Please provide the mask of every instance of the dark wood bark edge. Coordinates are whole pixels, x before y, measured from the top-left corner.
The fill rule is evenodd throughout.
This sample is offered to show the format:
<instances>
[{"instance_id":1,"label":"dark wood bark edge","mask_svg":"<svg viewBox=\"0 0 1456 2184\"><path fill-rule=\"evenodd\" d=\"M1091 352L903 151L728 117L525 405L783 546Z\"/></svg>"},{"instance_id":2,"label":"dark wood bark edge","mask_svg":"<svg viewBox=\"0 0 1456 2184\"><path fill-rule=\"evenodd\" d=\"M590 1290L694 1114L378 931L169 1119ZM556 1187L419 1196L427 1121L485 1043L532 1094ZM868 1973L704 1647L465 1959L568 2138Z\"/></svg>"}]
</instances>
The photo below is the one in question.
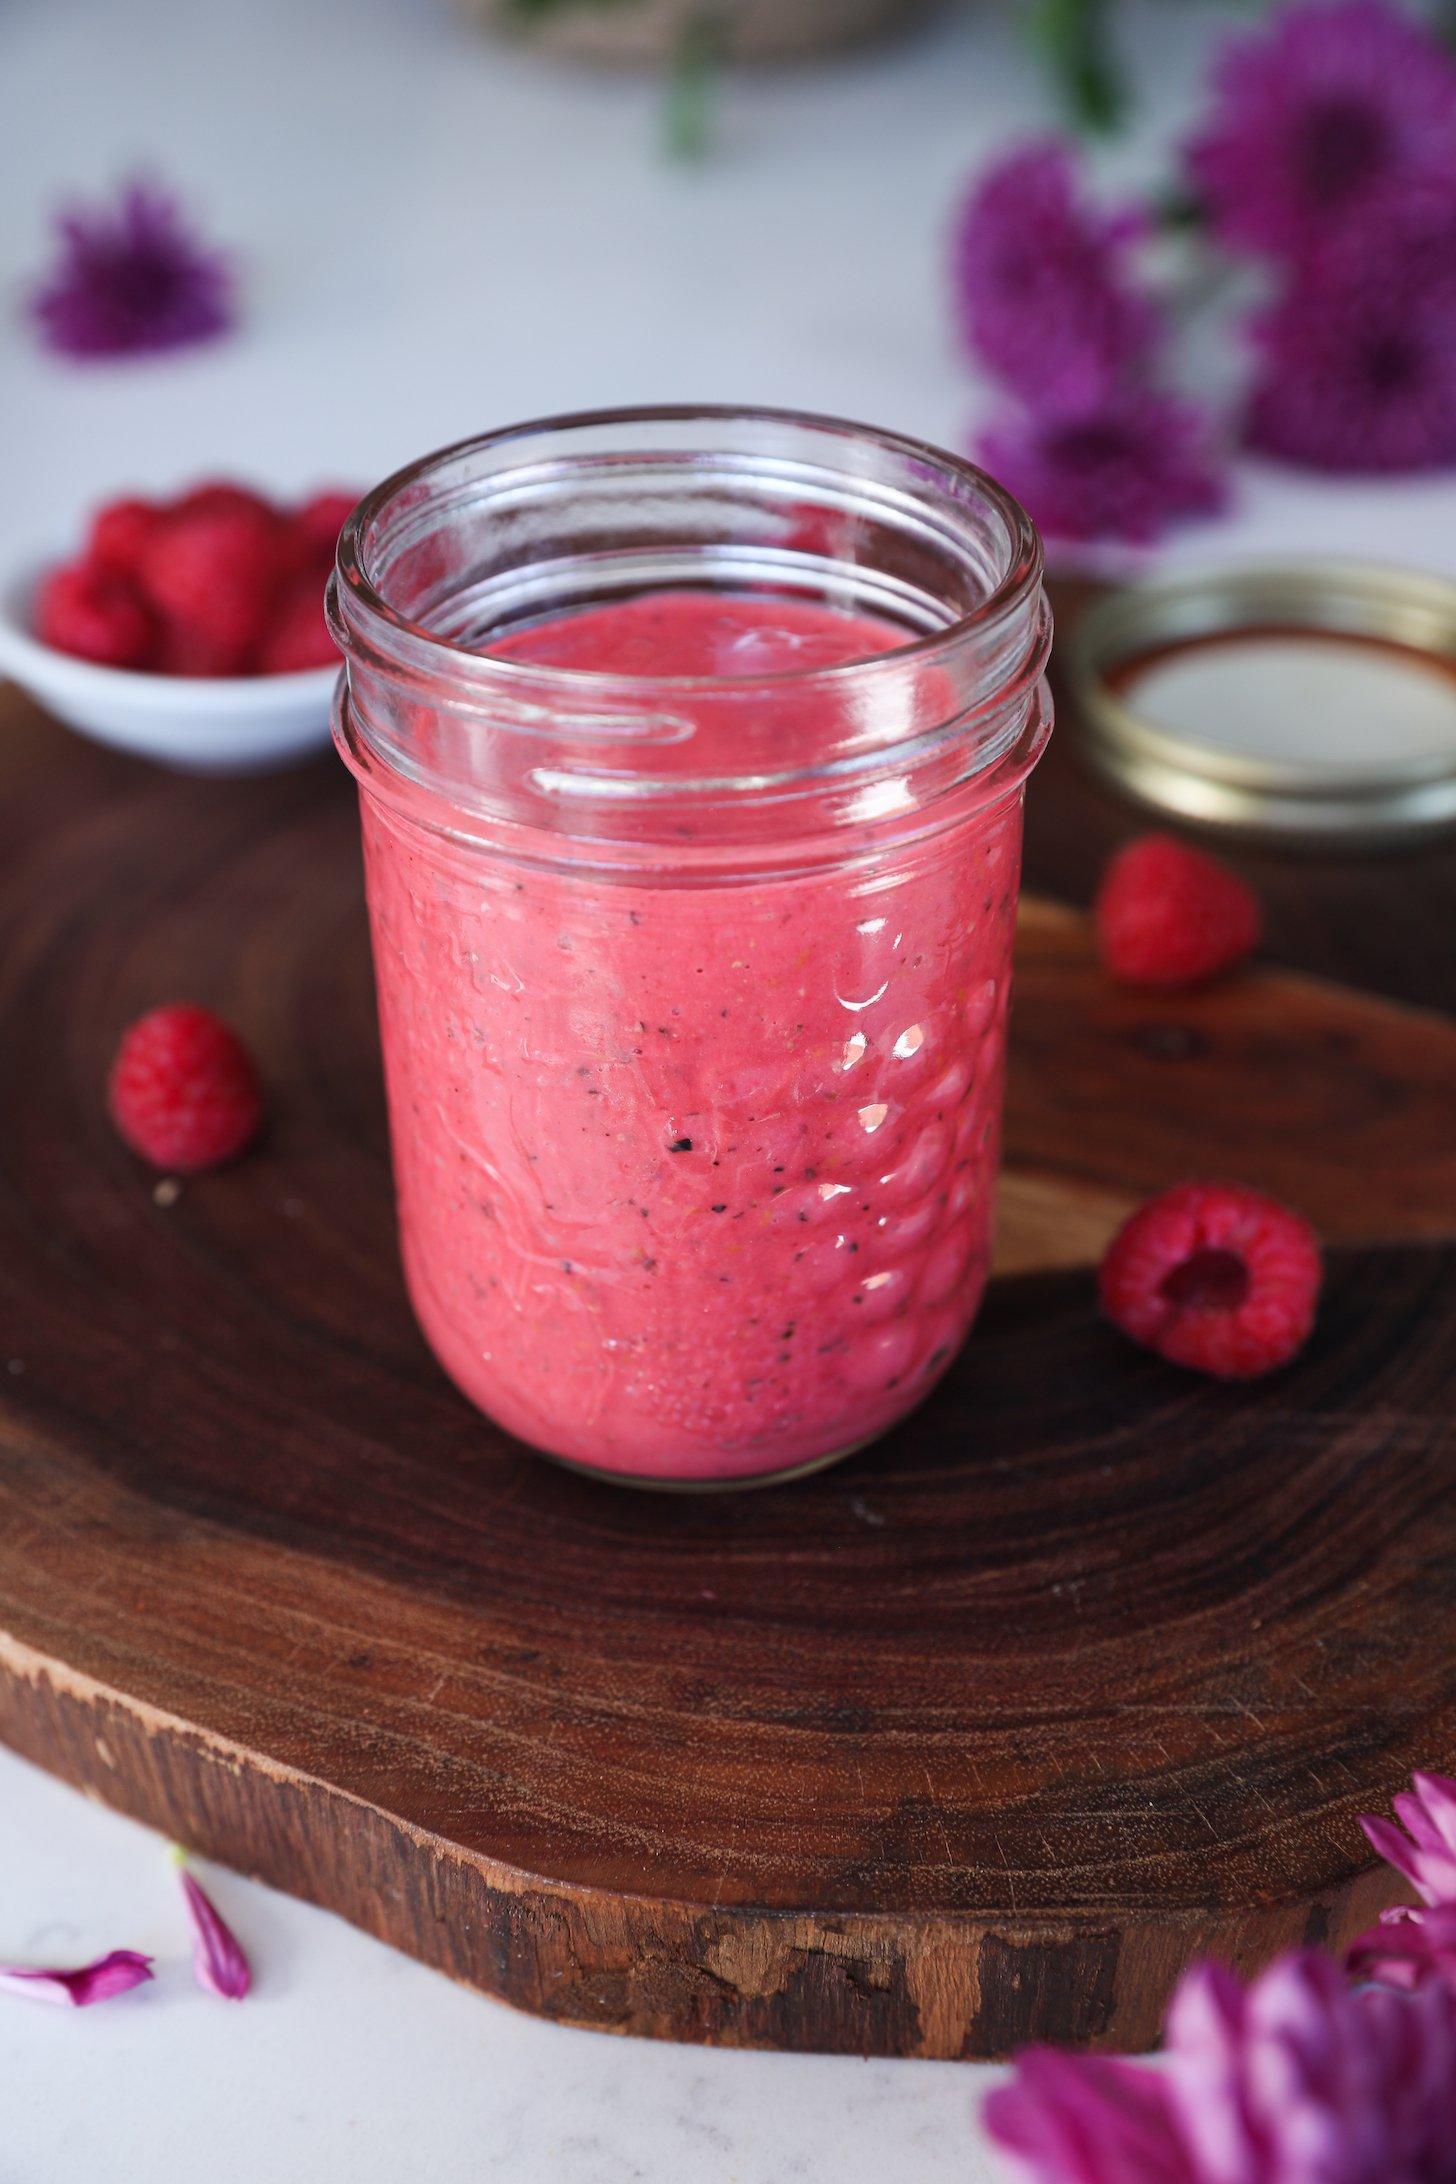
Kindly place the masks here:
<instances>
[{"instance_id":1,"label":"dark wood bark edge","mask_svg":"<svg viewBox=\"0 0 1456 2184\"><path fill-rule=\"evenodd\" d=\"M0 1633L0 1741L83 1791L206 1855L318 1904L475 1989L555 2022L609 2032L759 2049L802 2048L807 2024L823 2052L944 2059L1003 2057L1031 2037L1095 2048L1143 2050L1156 2042L1168 1994L1189 1959L1206 1953L1251 1971L1284 1946L1343 1945L1401 1891L1383 1867L1322 1896L1235 1912L1141 1913L1013 1923L673 1904L550 1883L495 1863L306 1775L276 1766L57 1664Z\"/></svg>"}]
</instances>

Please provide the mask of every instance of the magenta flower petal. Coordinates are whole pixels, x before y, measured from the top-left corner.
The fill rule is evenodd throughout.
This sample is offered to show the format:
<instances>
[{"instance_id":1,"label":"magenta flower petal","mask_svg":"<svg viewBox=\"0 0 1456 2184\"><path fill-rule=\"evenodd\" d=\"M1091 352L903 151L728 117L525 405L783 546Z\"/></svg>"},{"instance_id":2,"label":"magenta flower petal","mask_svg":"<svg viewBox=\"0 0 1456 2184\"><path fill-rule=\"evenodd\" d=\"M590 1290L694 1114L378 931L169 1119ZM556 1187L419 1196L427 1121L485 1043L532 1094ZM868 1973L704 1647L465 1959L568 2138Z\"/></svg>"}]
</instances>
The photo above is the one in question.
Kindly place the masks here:
<instances>
[{"instance_id":1,"label":"magenta flower petal","mask_svg":"<svg viewBox=\"0 0 1456 2184\"><path fill-rule=\"evenodd\" d=\"M152 1979L151 1958L131 1950L117 1949L89 1964L73 1969L0 1966L0 1991L54 2005L80 2007L104 2001Z\"/></svg>"},{"instance_id":2,"label":"magenta flower petal","mask_svg":"<svg viewBox=\"0 0 1456 2184\"><path fill-rule=\"evenodd\" d=\"M1352 1977L1410 1991L1432 1982L1443 1982L1456 1994L1456 1903L1420 1909L1402 1907L1384 1912L1377 1924L1358 1937L1347 1952L1346 1966Z\"/></svg>"},{"instance_id":3,"label":"magenta flower petal","mask_svg":"<svg viewBox=\"0 0 1456 2184\"><path fill-rule=\"evenodd\" d=\"M1016 2078L987 2097L982 2118L989 2134L1031 2184L1181 2184L1185 2174L1173 2136L1166 2089L1155 2075L1121 2060L1063 2055L1049 2049L1031 2048L1018 2057Z\"/></svg>"},{"instance_id":4,"label":"magenta flower petal","mask_svg":"<svg viewBox=\"0 0 1456 2184\"><path fill-rule=\"evenodd\" d=\"M1312 1951L1280 1959L1248 1990L1238 2081L1253 2145L1265 2145L1275 2154L1274 2176L1375 2178L1387 2174L1389 2157L1403 2135L1399 2089L1387 2082L1383 2061L1370 2024L1331 1958Z\"/></svg>"},{"instance_id":5,"label":"magenta flower petal","mask_svg":"<svg viewBox=\"0 0 1456 2184\"><path fill-rule=\"evenodd\" d=\"M179 1876L194 1937L194 1974L199 1985L223 1999L240 2000L248 1994L251 1984L250 1964L239 1942L192 1873L182 1865Z\"/></svg>"},{"instance_id":6,"label":"magenta flower petal","mask_svg":"<svg viewBox=\"0 0 1456 2184\"><path fill-rule=\"evenodd\" d=\"M1456 1907L1456 1783L1443 1776L1415 1773L1412 1793L1401 1793L1393 1801L1407 1832L1377 1816L1362 1816L1360 1824L1379 1857L1409 1880L1428 1906Z\"/></svg>"},{"instance_id":7,"label":"magenta flower petal","mask_svg":"<svg viewBox=\"0 0 1456 2184\"><path fill-rule=\"evenodd\" d=\"M1359 1990L1354 2000L1363 2032L1369 2077L1378 2087L1383 2123L1376 2157L1365 2170L1351 2169L1346 2150L1346 2174L1403 2184L1450 2184L1456 2177L1456 1997L1446 1986L1433 1986L1408 1996L1377 1987Z\"/></svg>"},{"instance_id":8,"label":"magenta flower petal","mask_svg":"<svg viewBox=\"0 0 1456 2184\"><path fill-rule=\"evenodd\" d=\"M1025 415L1004 420L983 435L978 451L986 464L1023 503L1050 538L1082 542L1105 540L1150 544L1178 520L1214 513L1223 505L1225 493L1201 414L1176 400L1149 390L1127 390L1096 411L1074 418Z\"/></svg>"},{"instance_id":9,"label":"magenta flower petal","mask_svg":"<svg viewBox=\"0 0 1456 2184\"><path fill-rule=\"evenodd\" d=\"M1449 1842L1434 1812L1428 1808L1420 1791L1395 1793L1391 1801L1395 1816L1419 1848L1437 1852L1449 1849L1456 1855L1456 1841ZM1413 1779L1418 1786L1423 1778L1417 1775ZM1427 1777L1431 1781L1440 1779Z\"/></svg>"},{"instance_id":10,"label":"magenta flower petal","mask_svg":"<svg viewBox=\"0 0 1456 2184\"><path fill-rule=\"evenodd\" d=\"M1418 1805L1422 1810L1435 1838L1439 1838L1456 1859L1456 1778L1417 1770L1413 1775L1413 1794L1396 1796L1393 1801L1399 1813L1408 1805Z\"/></svg>"},{"instance_id":11,"label":"magenta flower petal","mask_svg":"<svg viewBox=\"0 0 1456 2184\"><path fill-rule=\"evenodd\" d=\"M1434 1903L1437 1899L1420 1878L1423 1854L1393 1823L1375 1816L1362 1816L1360 1825L1372 1847L1380 1858L1410 1882L1427 1903Z\"/></svg>"},{"instance_id":12,"label":"magenta flower petal","mask_svg":"<svg viewBox=\"0 0 1456 2184\"><path fill-rule=\"evenodd\" d=\"M42 340L53 351L77 360L165 351L215 338L231 329L235 316L233 273L227 257L200 243L173 196L148 181L134 180L115 204L70 208L57 218L59 246L54 266L31 294L30 311Z\"/></svg>"},{"instance_id":13,"label":"magenta flower petal","mask_svg":"<svg viewBox=\"0 0 1456 2184\"><path fill-rule=\"evenodd\" d=\"M1188 180L1217 234L1228 244L1291 258L1411 183L1449 182L1456 171L1456 56L1406 8L1384 0L1339 0L1279 10L1268 25L1230 41L1217 71L1214 111L1186 154Z\"/></svg>"},{"instance_id":14,"label":"magenta flower petal","mask_svg":"<svg viewBox=\"0 0 1456 2184\"><path fill-rule=\"evenodd\" d=\"M1018 399L1039 412L1079 412L1100 405L1123 380L1148 362L1161 330L1155 306L1131 279L1127 254L1146 226L1139 213L1102 214L1082 200L1074 160L1066 147L1056 142L1031 145L997 163L978 180L958 218L953 243L954 303L964 348Z\"/></svg>"},{"instance_id":15,"label":"magenta flower petal","mask_svg":"<svg viewBox=\"0 0 1456 2184\"><path fill-rule=\"evenodd\" d=\"M1168 2076L1168 2098L1181 2138L1186 2131L1214 2150L1232 2175L1241 2175L1251 2160L1251 2130L1241 2083L1243 2050L1248 2028L1247 1995L1236 1977L1219 1963L1199 1963L1188 1969L1167 2010L1166 2034L1171 2060Z\"/></svg>"},{"instance_id":16,"label":"magenta flower petal","mask_svg":"<svg viewBox=\"0 0 1456 2184\"><path fill-rule=\"evenodd\" d=\"M1437 1984L1408 1995L1377 1986L1350 1990L1329 1957L1306 1951L1281 1958L1248 1987L1217 1967L1196 1966L1181 1983L1167 2019L1164 2069L1031 2051L986 2106L986 2126L1029 2184L1456 2184L1456 1993Z\"/></svg>"}]
</instances>

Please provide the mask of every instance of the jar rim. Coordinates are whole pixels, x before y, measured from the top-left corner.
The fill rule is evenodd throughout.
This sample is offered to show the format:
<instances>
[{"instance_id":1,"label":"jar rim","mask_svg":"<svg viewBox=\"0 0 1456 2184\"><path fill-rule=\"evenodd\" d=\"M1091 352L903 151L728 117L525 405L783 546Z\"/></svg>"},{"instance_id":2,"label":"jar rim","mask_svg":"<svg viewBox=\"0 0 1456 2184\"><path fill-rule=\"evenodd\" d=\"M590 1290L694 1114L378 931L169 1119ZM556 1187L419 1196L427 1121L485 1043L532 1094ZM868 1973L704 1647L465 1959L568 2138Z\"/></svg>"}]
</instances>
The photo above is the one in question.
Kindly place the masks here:
<instances>
[{"instance_id":1,"label":"jar rim","mask_svg":"<svg viewBox=\"0 0 1456 2184\"><path fill-rule=\"evenodd\" d=\"M559 413L464 437L393 471L361 498L342 527L328 602L337 640L347 638L345 597L349 608L415 655L418 664L503 678L506 687L550 686L585 698L608 691L652 693L659 702L678 693L820 686L889 667L899 668L932 662L1022 612L1040 589L1044 572L1041 539L1027 511L989 472L928 440L856 421L787 407L723 404L648 404ZM367 570L363 543L366 532L404 493L472 454L550 435L617 427L699 424L783 427L867 441L910 462L930 467L975 492L1003 524L1009 547L1006 567L975 606L944 625L887 650L828 665L792 667L743 675L651 676L535 663L464 646L392 605Z\"/></svg>"}]
</instances>

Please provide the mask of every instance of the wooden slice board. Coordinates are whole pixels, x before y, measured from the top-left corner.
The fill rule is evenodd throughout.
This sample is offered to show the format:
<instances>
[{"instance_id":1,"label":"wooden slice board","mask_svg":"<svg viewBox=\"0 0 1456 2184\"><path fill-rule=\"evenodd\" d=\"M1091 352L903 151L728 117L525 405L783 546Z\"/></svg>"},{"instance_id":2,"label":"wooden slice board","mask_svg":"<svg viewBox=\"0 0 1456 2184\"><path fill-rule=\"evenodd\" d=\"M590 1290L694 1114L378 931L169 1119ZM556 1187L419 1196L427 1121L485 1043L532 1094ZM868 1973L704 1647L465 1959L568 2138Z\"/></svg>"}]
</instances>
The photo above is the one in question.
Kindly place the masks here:
<instances>
[{"instance_id":1,"label":"wooden slice board","mask_svg":"<svg viewBox=\"0 0 1456 2184\"><path fill-rule=\"evenodd\" d=\"M480 1420L440 1376L413 1327L398 1275L350 790L330 767L242 785L175 782L79 744L13 703L0 719L0 1737L48 1767L197 1848L309 1897L485 1991L566 2022L720 2043L946 2056L1001 2053L1031 2035L1133 2047L1151 2040L1178 1967L1206 1948L1246 1965L1300 1937L1340 1939L1388 1899L1355 1825L1416 1765L1456 1764L1456 1032L1439 1018L1270 972L1165 1005L1116 995L1097 977L1078 915L1032 905L1021 945L1000 1278L951 1380L893 1440L815 1481L755 1495L674 1500L595 1486L533 1458ZM1164 1367L1099 1324L1086 1263L1139 1194L1185 1173L1234 1172L1306 1206L1335 1245L1318 1333L1297 1365L1262 1388L1221 1388ZM179 993L223 1007L261 1056L276 1119L256 1156L165 1201L114 1139L99 1096L116 1028L142 1006Z\"/></svg>"}]
</instances>

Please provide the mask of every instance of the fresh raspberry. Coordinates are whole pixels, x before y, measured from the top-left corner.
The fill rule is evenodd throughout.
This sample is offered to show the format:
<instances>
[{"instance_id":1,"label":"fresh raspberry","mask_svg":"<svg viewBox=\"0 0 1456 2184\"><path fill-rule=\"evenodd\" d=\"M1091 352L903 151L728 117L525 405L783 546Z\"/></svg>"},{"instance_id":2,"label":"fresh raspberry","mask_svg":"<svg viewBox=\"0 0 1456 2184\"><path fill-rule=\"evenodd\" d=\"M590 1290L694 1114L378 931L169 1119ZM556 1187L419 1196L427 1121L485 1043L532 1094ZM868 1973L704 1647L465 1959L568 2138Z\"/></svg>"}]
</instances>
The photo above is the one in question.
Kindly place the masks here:
<instances>
[{"instance_id":1,"label":"fresh raspberry","mask_svg":"<svg viewBox=\"0 0 1456 2184\"><path fill-rule=\"evenodd\" d=\"M1101 962L1113 978L1127 985L1171 990L1212 980L1247 957L1259 943L1262 921L1259 900L1238 876L1213 857L1164 834L1149 834L1125 844L1110 860L1099 889L1094 910Z\"/></svg>"},{"instance_id":2,"label":"fresh raspberry","mask_svg":"<svg viewBox=\"0 0 1456 2184\"><path fill-rule=\"evenodd\" d=\"M1241 1185L1186 1184L1170 1190L1144 1204L1122 1227L1105 1253L1098 1278L1103 1311L1122 1331L1171 1361L1224 1378L1254 1377L1283 1364L1299 1350L1311 1330L1321 1282L1321 1257L1315 1233L1301 1215Z\"/></svg>"},{"instance_id":3,"label":"fresh raspberry","mask_svg":"<svg viewBox=\"0 0 1456 2184\"><path fill-rule=\"evenodd\" d=\"M126 578L85 562L55 568L42 582L35 606L35 628L41 641L67 653L112 667L145 668L153 662L158 637L153 617Z\"/></svg>"},{"instance_id":4,"label":"fresh raspberry","mask_svg":"<svg viewBox=\"0 0 1456 2184\"><path fill-rule=\"evenodd\" d=\"M331 567L341 531L360 495L341 489L328 489L313 495L298 508L292 520L296 532L316 556L322 556L326 568Z\"/></svg>"},{"instance_id":5,"label":"fresh raspberry","mask_svg":"<svg viewBox=\"0 0 1456 2184\"><path fill-rule=\"evenodd\" d=\"M292 582L262 643L257 656L257 667L263 674L288 672L338 664L339 656L325 620L323 580L316 572L306 573Z\"/></svg>"},{"instance_id":6,"label":"fresh raspberry","mask_svg":"<svg viewBox=\"0 0 1456 2184\"><path fill-rule=\"evenodd\" d=\"M163 511L152 503L139 498L122 498L103 504L92 520L86 548L87 557L95 566L132 578L138 570L145 547L163 516Z\"/></svg>"},{"instance_id":7,"label":"fresh raspberry","mask_svg":"<svg viewBox=\"0 0 1456 2184\"><path fill-rule=\"evenodd\" d=\"M254 1137L262 1116L261 1094L251 1059L232 1031L212 1013L189 1003L157 1008L134 1022L124 1034L111 1070L108 1092L111 1116L120 1134L133 1151L160 1169L184 1173L198 1172L237 1157Z\"/></svg>"},{"instance_id":8,"label":"fresh raspberry","mask_svg":"<svg viewBox=\"0 0 1456 2184\"><path fill-rule=\"evenodd\" d=\"M239 502L229 507L197 507L168 515L144 549L139 575L144 590L168 626L169 636L190 640L215 663L212 673L243 673L268 621L283 568L281 528L270 511Z\"/></svg>"}]
</instances>

